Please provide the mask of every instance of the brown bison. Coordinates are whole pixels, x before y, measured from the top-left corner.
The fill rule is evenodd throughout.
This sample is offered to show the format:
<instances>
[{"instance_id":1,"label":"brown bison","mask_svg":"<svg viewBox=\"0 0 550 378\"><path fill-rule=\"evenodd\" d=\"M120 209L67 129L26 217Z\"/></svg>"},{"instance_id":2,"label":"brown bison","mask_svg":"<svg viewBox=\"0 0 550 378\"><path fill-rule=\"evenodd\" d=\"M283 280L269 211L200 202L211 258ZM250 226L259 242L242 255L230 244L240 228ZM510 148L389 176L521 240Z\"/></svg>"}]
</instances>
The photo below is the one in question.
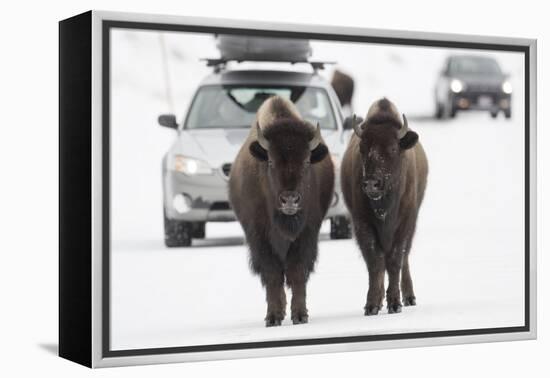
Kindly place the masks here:
<instances>
[{"instance_id":1,"label":"brown bison","mask_svg":"<svg viewBox=\"0 0 550 378\"><path fill-rule=\"evenodd\" d=\"M352 77L338 70L334 70L331 81L331 85L336 93L341 105L344 106L348 105L351 106L354 89L354 81Z\"/></svg>"},{"instance_id":2,"label":"brown bison","mask_svg":"<svg viewBox=\"0 0 550 378\"><path fill-rule=\"evenodd\" d=\"M280 325L285 316L286 309L285 282L292 290L291 317L293 324L308 323L308 312L306 305L306 284L316 261L319 230L333 196L334 184L334 167L320 133L319 124L315 127L302 118L293 103L277 95L266 100L259 109L249 134L238 154L231 170L229 184L229 199L238 219L243 227L250 250L250 265L253 272L260 275L261 281L266 290L267 312L265 319L266 327Z\"/></svg>"},{"instance_id":3,"label":"brown bison","mask_svg":"<svg viewBox=\"0 0 550 378\"><path fill-rule=\"evenodd\" d=\"M364 122L357 122L354 117L354 132L342 161L341 176L343 193L345 202L352 216L356 238L369 271L369 287L365 308L365 315L376 315L383 306L385 270L388 272L389 284L386 294L388 313L396 313L401 311L400 283L405 306L416 304L408 261L419 209L424 196L427 180L428 167L426 155L418 139L418 134L409 129L405 114L402 119L395 106L385 98L373 103Z\"/></svg>"}]
</instances>

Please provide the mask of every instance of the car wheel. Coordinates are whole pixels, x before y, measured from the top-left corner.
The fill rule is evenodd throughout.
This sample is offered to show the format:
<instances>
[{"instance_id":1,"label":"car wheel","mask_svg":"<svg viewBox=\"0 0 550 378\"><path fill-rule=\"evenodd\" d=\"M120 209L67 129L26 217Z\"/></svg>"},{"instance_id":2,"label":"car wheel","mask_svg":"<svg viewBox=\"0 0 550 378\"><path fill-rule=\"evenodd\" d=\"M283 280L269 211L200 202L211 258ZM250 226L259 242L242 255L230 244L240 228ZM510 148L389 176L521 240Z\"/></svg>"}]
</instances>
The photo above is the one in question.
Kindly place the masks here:
<instances>
[{"instance_id":1,"label":"car wheel","mask_svg":"<svg viewBox=\"0 0 550 378\"><path fill-rule=\"evenodd\" d=\"M205 222L193 222L192 225L192 237L195 238L200 239L204 239L205 237Z\"/></svg>"},{"instance_id":2,"label":"car wheel","mask_svg":"<svg viewBox=\"0 0 550 378\"><path fill-rule=\"evenodd\" d=\"M491 111L490 114L492 118L497 118L498 114L498 111Z\"/></svg>"},{"instance_id":3,"label":"car wheel","mask_svg":"<svg viewBox=\"0 0 550 378\"><path fill-rule=\"evenodd\" d=\"M330 218L331 227L330 234L330 239L347 239L351 238L352 234L351 229L351 223L349 219L345 216L337 216Z\"/></svg>"},{"instance_id":4,"label":"car wheel","mask_svg":"<svg viewBox=\"0 0 550 378\"><path fill-rule=\"evenodd\" d=\"M442 119L444 114L443 107L440 103L436 103L436 110L435 117L438 119Z\"/></svg>"},{"instance_id":5,"label":"car wheel","mask_svg":"<svg viewBox=\"0 0 550 378\"><path fill-rule=\"evenodd\" d=\"M450 118L455 118L457 111L456 107L452 105L451 104L449 115Z\"/></svg>"},{"instance_id":6,"label":"car wheel","mask_svg":"<svg viewBox=\"0 0 550 378\"><path fill-rule=\"evenodd\" d=\"M190 222L175 220L167 218L165 214L164 219L164 223L165 235L164 239L166 247L184 247L191 246L192 240L193 224Z\"/></svg>"},{"instance_id":7,"label":"car wheel","mask_svg":"<svg viewBox=\"0 0 550 378\"><path fill-rule=\"evenodd\" d=\"M505 113L504 114L506 119L510 119L511 117L511 110L507 110L503 112Z\"/></svg>"}]
</instances>

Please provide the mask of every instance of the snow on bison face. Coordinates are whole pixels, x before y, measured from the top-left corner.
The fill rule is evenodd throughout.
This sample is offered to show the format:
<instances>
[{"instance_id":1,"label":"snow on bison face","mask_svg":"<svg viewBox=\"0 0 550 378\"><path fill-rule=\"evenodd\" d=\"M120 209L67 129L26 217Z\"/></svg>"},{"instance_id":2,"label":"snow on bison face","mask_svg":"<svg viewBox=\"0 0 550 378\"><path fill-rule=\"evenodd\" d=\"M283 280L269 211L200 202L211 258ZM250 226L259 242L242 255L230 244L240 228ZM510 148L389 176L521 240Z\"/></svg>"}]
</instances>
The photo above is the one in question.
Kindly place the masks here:
<instances>
[{"instance_id":1,"label":"snow on bison face","mask_svg":"<svg viewBox=\"0 0 550 378\"><path fill-rule=\"evenodd\" d=\"M367 115L367 119L361 123L357 123L354 117L353 126L356 135L360 138L359 149L361 157L363 176L361 183L361 189L371 201L380 201L392 190L393 182L399 178L401 171L402 153L406 150L414 147L418 139L418 135L408 128L408 123L404 114L402 123L394 105L385 98L373 104Z\"/></svg>"}]
</instances>

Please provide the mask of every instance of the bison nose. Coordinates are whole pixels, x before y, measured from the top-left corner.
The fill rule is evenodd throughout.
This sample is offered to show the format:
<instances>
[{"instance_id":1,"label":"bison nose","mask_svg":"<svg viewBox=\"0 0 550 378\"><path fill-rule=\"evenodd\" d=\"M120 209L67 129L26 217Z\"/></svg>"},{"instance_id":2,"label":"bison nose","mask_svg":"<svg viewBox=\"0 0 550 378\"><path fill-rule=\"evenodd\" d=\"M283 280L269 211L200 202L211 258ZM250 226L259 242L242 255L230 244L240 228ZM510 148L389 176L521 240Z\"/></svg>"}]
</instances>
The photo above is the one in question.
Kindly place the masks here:
<instances>
[{"instance_id":1,"label":"bison nose","mask_svg":"<svg viewBox=\"0 0 550 378\"><path fill-rule=\"evenodd\" d=\"M383 181L381 177L373 175L369 175L371 176L366 177L363 184L364 184L365 190L369 192L379 191L383 190Z\"/></svg>"},{"instance_id":2,"label":"bison nose","mask_svg":"<svg viewBox=\"0 0 550 378\"><path fill-rule=\"evenodd\" d=\"M371 199L375 200L379 200L382 196L384 191L384 181L381 176L375 175L368 175L363 181L362 185L362 189L365 194Z\"/></svg>"},{"instance_id":3,"label":"bison nose","mask_svg":"<svg viewBox=\"0 0 550 378\"><path fill-rule=\"evenodd\" d=\"M299 204L301 200L301 195L296 191L282 191L284 192L280 193L279 198L280 202L283 207L297 207Z\"/></svg>"}]
</instances>

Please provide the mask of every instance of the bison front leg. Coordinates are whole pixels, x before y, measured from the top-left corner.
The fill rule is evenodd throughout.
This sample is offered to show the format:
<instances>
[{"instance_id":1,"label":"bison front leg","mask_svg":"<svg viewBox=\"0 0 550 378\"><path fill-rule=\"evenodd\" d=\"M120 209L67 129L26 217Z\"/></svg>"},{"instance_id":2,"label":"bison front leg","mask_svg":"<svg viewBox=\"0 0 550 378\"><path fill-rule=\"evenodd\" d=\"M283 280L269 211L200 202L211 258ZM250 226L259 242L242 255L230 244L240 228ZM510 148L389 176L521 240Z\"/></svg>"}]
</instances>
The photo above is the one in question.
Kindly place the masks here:
<instances>
[{"instance_id":1,"label":"bison front leg","mask_svg":"<svg viewBox=\"0 0 550 378\"><path fill-rule=\"evenodd\" d=\"M280 326L285 316L286 310L286 296L284 290L284 275L282 269L279 271L262 272L261 274L262 282L265 287L266 291L267 312L266 314L265 321L266 327L276 326Z\"/></svg>"},{"instance_id":2,"label":"bison front leg","mask_svg":"<svg viewBox=\"0 0 550 378\"><path fill-rule=\"evenodd\" d=\"M402 306L400 298L400 277L402 268L403 256L403 250L395 248L390 252L386 254L386 266L388 273L388 280L389 282L386 294L388 313L400 313Z\"/></svg>"},{"instance_id":3,"label":"bison front leg","mask_svg":"<svg viewBox=\"0 0 550 378\"><path fill-rule=\"evenodd\" d=\"M384 292L385 264L384 255L377 243L372 229L366 224L356 224L355 231L358 243L367 266L369 279L369 285L366 303L364 307L364 313L366 316L377 315L383 306Z\"/></svg>"},{"instance_id":4,"label":"bison front leg","mask_svg":"<svg viewBox=\"0 0 550 378\"><path fill-rule=\"evenodd\" d=\"M317 245L318 231L307 228L303 233L290 247L286 262L285 272L287 284L291 289L292 293L291 306L291 317L293 324L301 324L308 323L309 318L306 303L306 288L310 273L313 271L315 262L317 257Z\"/></svg>"},{"instance_id":5,"label":"bison front leg","mask_svg":"<svg viewBox=\"0 0 550 378\"><path fill-rule=\"evenodd\" d=\"M268 240L257 236L265 233L261 230L257 230L244 227L250 248L250 265L254 273L259 274L262 284L265 288L266 292L267 311L265 318L266 327L280 326L285 316L286 306L286 298L284 290L284 265L280 258L273 253L272 247Z\"/></svg>"},{"instance_id":6,"label":"bison front leg","mask_svg":"<svg viewBox=\"0 0 550 378\"><path fill-rule=\"evenodd\" d=\"M373 315L377 315L383 306L384 293L385 263L383 254L377 253L369 253L366 258L369 277L369 287L367 295L367 301L364 310L364 314L368 316Z\"/></svg>"},{"instance_id":7,"label":"bison front leg","mask_svg":"<svg viewBox=\"0 0 550 378\"><path fill-rule=\"evenodd\" d=\"M286 271L287 284L292 289L291 310L291 317L293 324L302 324L308 322L308 312L306 304L306 292L307 278L306 271L302 264L291 264Z\"/></svg>"}]
</instances>

